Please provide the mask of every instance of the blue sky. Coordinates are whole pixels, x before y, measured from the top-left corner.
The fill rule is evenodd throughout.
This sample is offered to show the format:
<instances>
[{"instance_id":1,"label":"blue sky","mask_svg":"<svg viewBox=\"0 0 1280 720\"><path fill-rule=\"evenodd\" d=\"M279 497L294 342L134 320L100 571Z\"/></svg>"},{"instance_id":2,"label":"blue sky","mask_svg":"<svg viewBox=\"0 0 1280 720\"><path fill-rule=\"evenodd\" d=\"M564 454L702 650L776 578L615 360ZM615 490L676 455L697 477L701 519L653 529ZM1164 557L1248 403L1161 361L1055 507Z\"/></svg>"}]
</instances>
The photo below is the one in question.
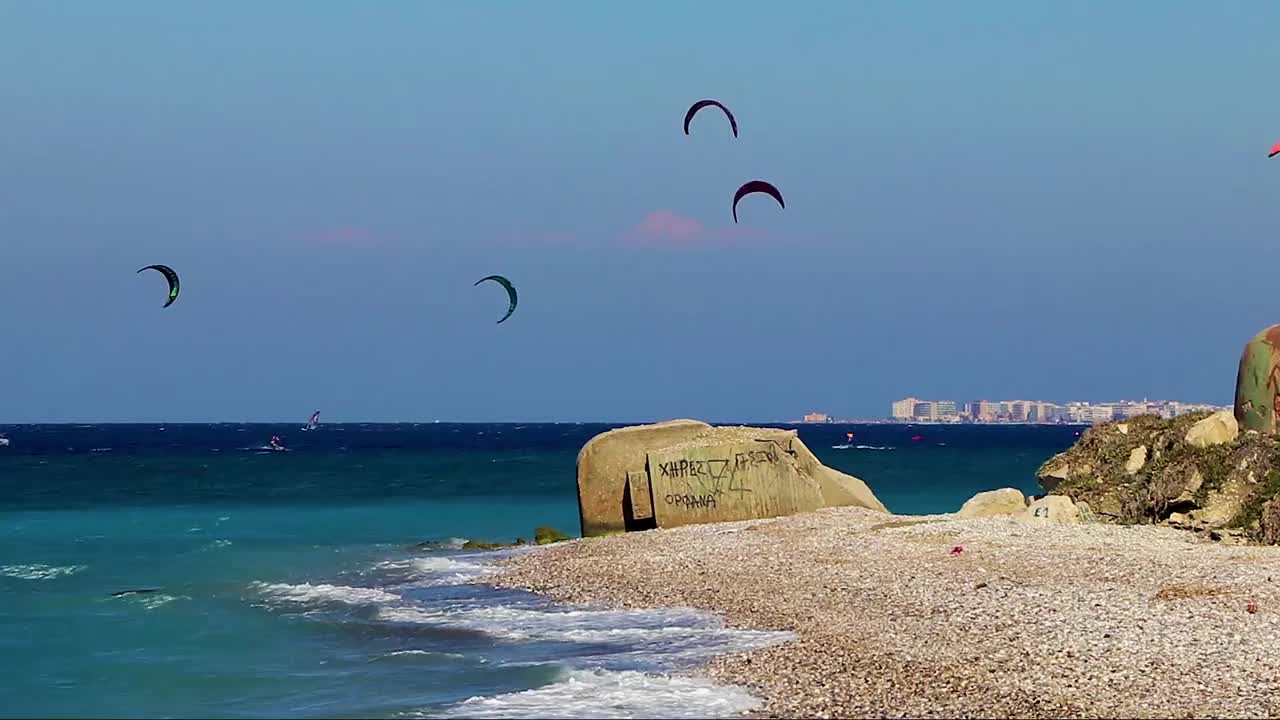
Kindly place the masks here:
<instances>
[{"instance_id":1,"label":"blue sky","mask_svg":"<svg viewBox=\"0 0 1280 720\"><path fill-rule=\"evenodd\" d=\"M1280 137L1279 4L1259 2L805 2L791 9L768 2L170 2L0 3L0 359L0 422L293 420L321 407L329 420L647 420L687 415L715 421L781 419L819 408L843 416L882 416L895 397L1094 399L1146 396L1229 403L1241 344L1280 316L1280 161L1265 154ZM729 214L733 189L755 177L773 181L787 198L785 211L759 196L744 200L736 229ZM739 140L713 111L698 116L688 137L679 128L685 108L702 97L720 98L738 116ZM171 264L183 277L183 296L166 310L162 277L133 271L149 263ZM494 272L513 279L522 304L505 324L502 289L472 282Z\"/></svg>"}]
</instances>

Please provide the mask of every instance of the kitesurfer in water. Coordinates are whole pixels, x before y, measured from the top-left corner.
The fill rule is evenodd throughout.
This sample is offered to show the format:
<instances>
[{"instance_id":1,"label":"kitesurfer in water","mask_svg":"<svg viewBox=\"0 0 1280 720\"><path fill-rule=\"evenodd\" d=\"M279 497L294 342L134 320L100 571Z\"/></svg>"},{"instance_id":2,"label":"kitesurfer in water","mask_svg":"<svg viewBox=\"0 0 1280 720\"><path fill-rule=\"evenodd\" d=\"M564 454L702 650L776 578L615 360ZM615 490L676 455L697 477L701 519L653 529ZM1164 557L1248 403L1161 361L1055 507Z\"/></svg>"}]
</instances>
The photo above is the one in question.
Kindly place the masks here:
<instances>
[{"instance_id":1,"label":"kitesurfer in water","mask_svg":"<svg viewBox=\"0 0 1280 720\"><path fill-rule=\"evenodd\" d=\"M270 445L273 450L283 450L284 448L280 442L278 436L273 435L270 441Z\"/></svg>"}]
</instances>

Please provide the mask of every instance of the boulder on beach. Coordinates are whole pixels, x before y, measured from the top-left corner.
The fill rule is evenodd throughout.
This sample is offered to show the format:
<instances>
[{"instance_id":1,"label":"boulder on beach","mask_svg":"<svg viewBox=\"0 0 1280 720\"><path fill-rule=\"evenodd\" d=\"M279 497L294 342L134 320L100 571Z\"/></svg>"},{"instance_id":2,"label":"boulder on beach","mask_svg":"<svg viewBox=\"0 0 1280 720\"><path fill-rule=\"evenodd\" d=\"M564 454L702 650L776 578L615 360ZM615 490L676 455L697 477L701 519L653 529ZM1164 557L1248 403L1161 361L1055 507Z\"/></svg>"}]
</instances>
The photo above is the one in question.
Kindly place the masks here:
<instances>
[{"instance_id":1,"label":"boulder on beach","mask_svg":"<svg viewBox=\"0 0 1280 720\"><path fill-rule=\"evenodd\" d=\"M1053 525L1076 524L1081 523L1081 514L1070 498L1062 495L1049 495L1037 499L1019 513L1016 519L1021 523L1029 525Z\"/></svg>"},{"instance_id":2,"label":"boulder on beach","mask_svg":"<svg viewBox=\"0 0 1280 720\"><path fill-rule=\"evenodd\" d=\"M660 527L774 517L834 506L857 506L885 512L885 508L862 480L824 466L792 430L738 426L714 426L695 420L675 420L661 423L620 428L597 435L585 444L578 456L577 469L581 526L584 537Z\"/></svg>"},{"instance_id":3,"label":"boulder on beach","mask_svg":"<svg viewBox=\"0 0 1280 720\"><path fill-rule=\"evenodd\" d=\"M1020 513L1027 508L1027 500L1020 490L1012 488L1002 488L978 493L964 503L956 514L960 517L971 518L979 518Z\"/></svg>"},{"instance_id":4,"label":"boulder on beach","mask_svg":"<svg viewBox=\"0 0 1280 720\"><path fill-rule=\"evenodd\" d=\"M1083 501L1100 521L1128 524L1159 523L1205 532L1211 537L1241 536L1273 544L1280 539L1280 512L1266 512L1272 499L1280 495L1280 440L1267 433L1241 432L1232 412L1199 412L1168 419L1146 415L1094 426L1084 432L1074 447L1047 460L1037 472L1041 485L1054 496L1066 496L1079 503Z\"/></svg>"}]
</instances>

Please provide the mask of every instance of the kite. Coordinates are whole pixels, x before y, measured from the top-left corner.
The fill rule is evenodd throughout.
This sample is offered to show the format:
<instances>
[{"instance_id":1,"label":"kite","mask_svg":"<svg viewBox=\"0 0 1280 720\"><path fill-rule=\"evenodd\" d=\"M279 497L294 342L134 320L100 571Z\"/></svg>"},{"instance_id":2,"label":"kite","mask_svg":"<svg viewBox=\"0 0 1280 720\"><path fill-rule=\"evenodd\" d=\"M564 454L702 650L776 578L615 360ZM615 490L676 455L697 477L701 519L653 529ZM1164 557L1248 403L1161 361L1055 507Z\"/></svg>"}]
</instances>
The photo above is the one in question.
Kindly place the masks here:
<instances>
[{"instance_id":1,"label":"kite","mask_svg":"<svg viewBox=\"0 0 1280 720\"><path fill-rule=\"evenodd\" d=\"M762 180L753 180L741 186L734 195L732 207L734 222L738 222L736 211L737 204L741 199L747 195L755 193L764 193L769 195L775 199L781 207L785 209L785 203L779 191L771 184Z\"/></svg>"},{"instance_id":2,"label":"kite","mask_svg":"<svg viewBox=\"0 0 1280 720\"><path fill-rule=\"evenodd\" d=\"M150 265L137 270L138 274L146 270L156 270L165 276L169 286L169 292L168 299L164 306L166 308L173 304L178 297L180 284L178 275L173 269L165 265Z\"/></svg>"},{"instance_id":3,"label":"kite","mask_svg":"<svg viewBox=\"0 0 1280 720\"><path fill-rule=\"evenodd\" d=\"M1268 157L1274 157L1280 153L1280 143L1276 143L1272 148L1270 153L1269 153Z\"/></svg>"},{"instance_id":4,"label":"kite","mask_svg":"<svg viewBox=\"0 0 1280 720\"><path fill-rule=\"evenodd\" d=\"M512 284L507 278L497 275L492 275L483 278L472 285L476 286L485 281L495 281L504 287L509 297L509 306L506 314L496 323L501 323L511 316L517 306L518 299L516 290Z\"/></svg>"},{"instance_id":5,"label":"kite","mask_svg":"<svg viewBox=\"0 0 1280 720\"><path fill-rule=\"evenodd\" d=\"M734 138L738 138L738 132L736 120L727 107L715 100L709 99L705 99L694 103L688 110L685 116L683 125L685 134L689 135L690 124L695 114L704 107L714 106L720 109L726 116L729 121Z\"/></svg>"}]
</instances>

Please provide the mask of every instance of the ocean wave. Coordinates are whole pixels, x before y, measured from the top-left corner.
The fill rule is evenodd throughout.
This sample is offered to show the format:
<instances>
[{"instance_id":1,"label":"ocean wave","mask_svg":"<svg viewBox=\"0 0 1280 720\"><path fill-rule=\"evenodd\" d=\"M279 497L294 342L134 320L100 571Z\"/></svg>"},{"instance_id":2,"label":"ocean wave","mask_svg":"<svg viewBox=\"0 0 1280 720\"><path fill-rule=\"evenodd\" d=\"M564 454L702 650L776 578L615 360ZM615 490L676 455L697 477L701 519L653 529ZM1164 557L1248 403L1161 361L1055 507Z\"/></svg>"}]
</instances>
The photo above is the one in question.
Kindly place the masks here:
<instances>
[{"instance_id":1,"label":"ocean wave","mask_svg":"<svg viewBox=\"0 0 1280 720\"><path fill-rule=\"evenodd\" d=\"M127 595L127 601L142 606L150 611L178 600L191 600L189 596L180 595L156 594L150 593L148 594Z\"/></svg>"},{"instance_id":2,"label":"ocean wave","mask_svg":"<svg viewBox=\"0 0 1280 720\"><path fill-rule=\"evenodd\" d=\"M373 567L377 570L400 573L402 581L422 585L445 585L462 584L479 577L497 572L498 568L490 563L461 559L457 557L430 556L380 562Z\"/></svg>"},{"instance_id":3,"label":"ocean wave","mask_svg":"<svg viewBox=\"0 0 1280 720\"><path fill-rule=\"evenodd\" d=\"M593 609L545 610L500 606L455 607L439 611L409 606L380 607L374 618L383 622L451 627L482 632L491 637L515 641L539 640L587 644L625 645L628 650L613 655L646 656L651 660L665 659L685 664L701 661L719 653L738 652L767 646L795 637L789 633L728 629L711 613L689 609L635 610L597 610Z\"/></svg>"},{"instance_id":4,"label":"ocean wave","mask_svg":"<svg viewBox=\"0 0 1280 720\"><path fill-rule=\"evenodd\" d=\"M895 449L894 447L884 446L856 445L843 444L841 445L836 445L832 446L832 449L849 449L872 450L882 451Z\"/></svg>"},{"instance_id":5,"label":"ocean wave","mask_svg":"<svg viewBox=\"0 0 1280 720\"><path fill-rule=\"evenodd\" d=\"M257 582L250 586L270 599L278 601L299 604L322 603L334 603L350 605L370 605L397 602L402 598L398 595L374 588L362 588L338 585L304 583L300 584L267 583Z\"/></svg>"},{"instance_id":6,"label":"ocean wave","mask_svg":"<svg viewBox=\"0 0 1280 720\"><path fill-rule=\"evenodd\" d=\"M569 718L700 718L735 717L759 705L761 701L743 688L719 685L701 678L673 675L657 675L633 671L571 670L557 682L535 689L486 697L472 697L431 716L467 718L503 718L546 717Z\"/></svg>"},{"instance_id":7,"label":"ocean wave","mask_svg":"<svg viewBox=\"0 0 1280 720\"><path fill-rule=\"evenodd\" d=\"M42 564L27 564L23 565L10 565L0 566L0 574L11 577L27 580L49 580L71 575L87 569L87 565L54 566Z\"/></svg>"},{"instance_id":8,"label":"ocean wave","mask_svg":"<svg viewBox=\"0 0 1280 720\"><path fill-rule=\"evenodd\" d=\"M416 649L409 649L390 652L376 657L370 658L371 661L376 660L394 658L406 658L413 657L433 659L458 660L463 660L468 657L462 653L444 652L440 652Z\"/></svg>"}]
</instances>

